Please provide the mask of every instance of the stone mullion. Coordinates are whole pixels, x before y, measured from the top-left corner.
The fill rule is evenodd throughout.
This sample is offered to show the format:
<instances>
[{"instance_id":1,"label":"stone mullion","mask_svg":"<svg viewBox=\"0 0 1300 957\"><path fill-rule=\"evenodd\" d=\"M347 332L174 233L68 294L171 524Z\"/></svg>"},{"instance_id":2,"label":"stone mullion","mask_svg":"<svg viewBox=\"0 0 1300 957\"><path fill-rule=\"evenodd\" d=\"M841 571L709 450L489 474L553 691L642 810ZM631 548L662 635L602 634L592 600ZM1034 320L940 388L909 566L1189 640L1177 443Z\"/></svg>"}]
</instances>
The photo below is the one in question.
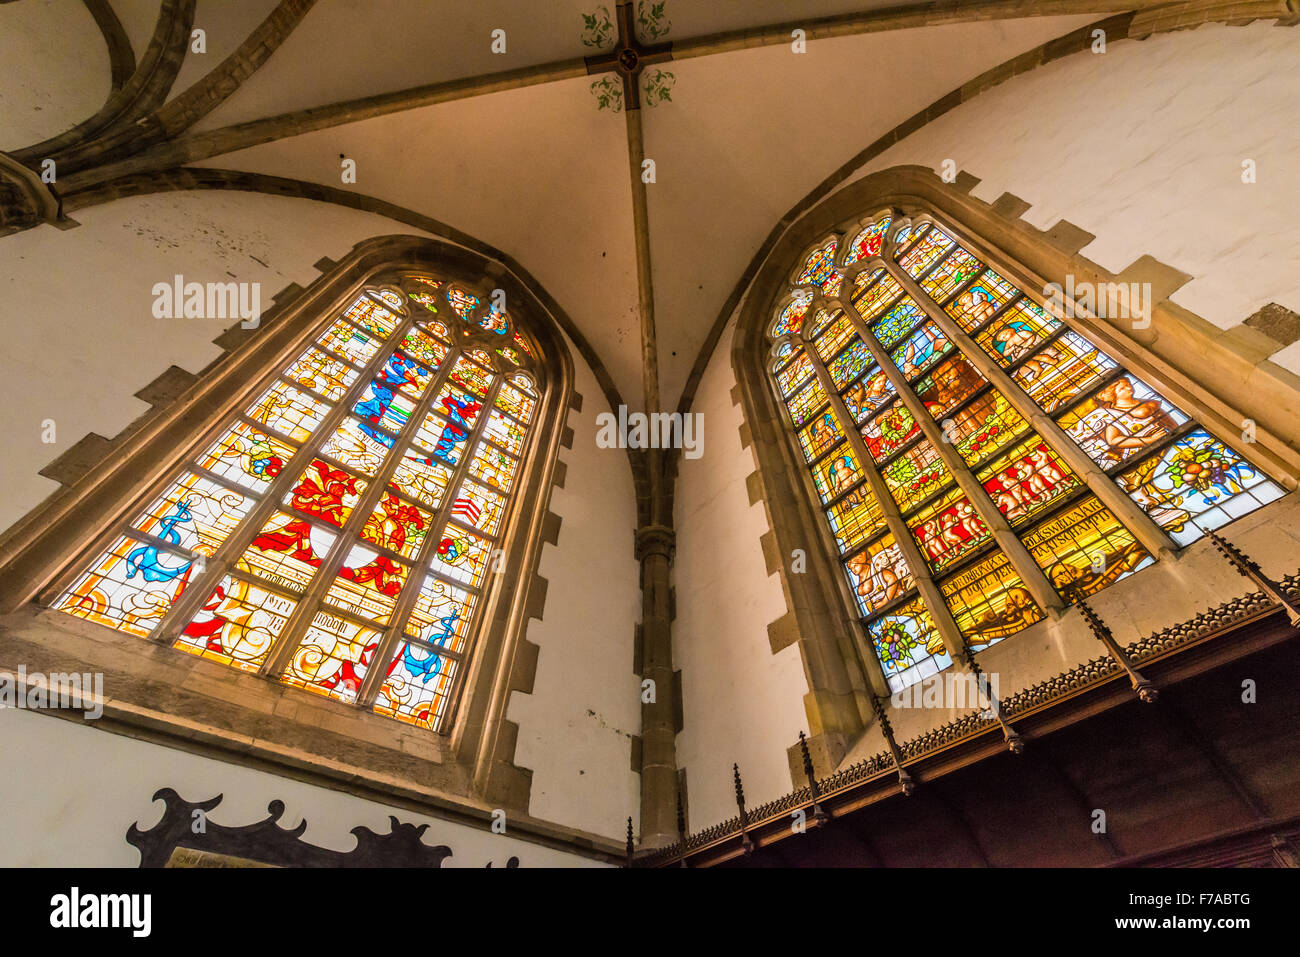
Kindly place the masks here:
<instances>
[{"instance_id":1,"label":"stone mullion","mask_svg":"<svg viewBox=\"0 0 1300 957\"><path fill-rule=\"evenodd\" d=\"M196 582L190 583L169 609L153 633L153 640L163 643L173 642L209 596L213 585L232 569L279 505L283 494L316 456L316 452L341 424L370 381L374 370L381 369L396 350L414 322L388 310L401 321L355 382L337 400L265 491L259 501L206 562L203 574ZM287 368L277 370L256 393L260 395L283 378ZM257 428L263 428L241 411L230 422L243 421Z\"/></svg>"},{"instance_id":2,"label":"stone mullion","mask_svg":"<svg viewBox=\"0 0 1300 957\"><path fill-rule=\"evenodd\" d=\"M1025 587L1045 612L1058 612L1064 608L1063 602L1024 545L1011 529L1005 518L953 446L945 441L938 425L873 334L849 296L844 300L826 300L830 304L842 309L928 440L934 448L1016 571Z\"/></svg>"},{"instance_id":3,"label":"stone mullion","mask_svg":"<svg viewBox=\"0 0 1300 957\"><path fill-rule=\"evenodd\" d=\"M1037 431L1108 509L1130 530L1138 541L1154 556L1171 559L1178 548L1170 537L1127 495L1103 471L1064 431L1059 424L1038 406L1010 377L957 323L925 293L918 283L896 264L882 259L879 263L897 280L950 341L993 386L1003 394L1014 409Z\"/></svg>"},{"instance_id":4,"label":"stone mullion","mask_svg":"<svg viewBox=\"0 0 1300 957\"><path fill-rule=\"evenodd\" d=\"M452 367L466 351L454 345L449 347L443 363L395 439L388 455L369 483L321 564L277 640L277 645L259 670L262 675L277 676L283 672L316 613L317 607L332 585L347 553L360 539L360 532L386 489L405 449L449 377ZM393 333L394 344L383 360L372 362L368 373L358 380L358 384L368 384L409 330L409 326L404 326ZM416 565L410 562L404 588L410 586ZM342 408L351 411L351 401Z\"/></svg>"},{"instance_id":5,"label":"stone mullion","mask_svg":"<svg viewBox=\"0 0 1300 957\"><path fill-rule=\"evenodd\" d=\"M443 502L431 520L429 530L421 549L412 563L407 582L395 605L389 624L380 640L358 693L357 706L366 708L372 705L382 685L379 675L385 675L384 669L378 666L387 661L404 634L405 623L417 599L434 554L435 543L444 531L451 514L456 495L468 472L468 468L477 444L485 429L494 403L505 377L496 369L496 379L487 391L479 417L467 436L464 453L447 484ZM482 595L482 589L457 583L457 587ZM459 683L461 669L457 669L453 682ZM489 560L496 548L489 547ZM489 545L495 546L498 541L494 538ZM448 688L448 699L453 689Z\"/></svg>"},{"instance_id":6,"label":"stone mullion","mask_svg":"<svg viewBox=\"0 0 1300 957\"><path fill-rule=\"evenodd\" d=\"M871 457L853 417L849 412L820 356L812 346L796 336L830 402L831 408L842 424L847 440L854 450L871 491L879 503L887 524L911 571L919 592L928 609L947 650L955 662L961 659L964 640L923 557ZM873 653L872 660L879 660Z\"/></svg>"}]
</instances>

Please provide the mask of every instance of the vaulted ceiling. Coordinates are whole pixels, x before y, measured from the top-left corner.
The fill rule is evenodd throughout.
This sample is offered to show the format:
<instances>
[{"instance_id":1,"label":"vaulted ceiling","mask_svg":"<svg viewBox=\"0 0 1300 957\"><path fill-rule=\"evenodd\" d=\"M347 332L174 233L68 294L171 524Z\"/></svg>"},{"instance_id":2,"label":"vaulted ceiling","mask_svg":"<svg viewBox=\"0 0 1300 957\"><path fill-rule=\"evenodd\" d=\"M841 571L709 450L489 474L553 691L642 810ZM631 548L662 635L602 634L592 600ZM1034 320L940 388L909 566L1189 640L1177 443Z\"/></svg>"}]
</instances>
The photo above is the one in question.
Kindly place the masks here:
<instances>
[{"instance_id":1,"label":"vaulted ceiling","mask_svg":"<svg viewBox=\"0 0 1300 957\"><path fill-rule=\"evenodd\" d=\"M69 191L185 165L277 176L357 193L404 208L498 248L541 283L571 319L621 401L676 408L706 341L745 269L784 215L866 146L981 73L1111 13L1105 4L1059 0L1050 2L892 3L877 0L634 1L628 9L642 47L643 66L624 87L615 72L590 72L616 48L620 7L614 0L436 0L22 0L0 4L0 30L26 31L34 62L56 63L61 85L43 118L23 99L40 86L17 65L9 78L27 89L0 89L0 103L24 134L54 136L88 117L109 95L113 40L120 74L124 37L134 64L145 65L169 21L188 16L206 35L207 53L186 52L168 88L150 105L164 131L137 143L125 139L61 181ZM343 182L340 157L356 160L356 183ZM641 182L644 159L655 161L654 183ZM504 30L505 52L492 52L495 30ZM0 148L19 153L33 143L5 141ZM344 253L321 236L321 255ZM796 29L807 36L806 52L795 52ZM601 90L618 90L616 101L600 100Z\"/></svg>"}]
</instances>

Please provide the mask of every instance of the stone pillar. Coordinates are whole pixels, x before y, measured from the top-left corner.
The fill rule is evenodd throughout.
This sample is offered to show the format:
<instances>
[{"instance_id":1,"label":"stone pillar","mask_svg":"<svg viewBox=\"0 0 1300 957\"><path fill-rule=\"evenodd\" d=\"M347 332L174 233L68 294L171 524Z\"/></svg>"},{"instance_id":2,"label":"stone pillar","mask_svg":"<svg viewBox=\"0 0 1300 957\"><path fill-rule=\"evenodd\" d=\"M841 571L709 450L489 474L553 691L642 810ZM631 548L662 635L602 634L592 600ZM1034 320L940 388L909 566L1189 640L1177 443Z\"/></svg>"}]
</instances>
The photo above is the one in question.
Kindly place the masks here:
<instances>
[{"instance_id":1,"label":"stone pillar","mask_svg":"<svg viewBox=\"0 0 1300 957\"><path fill-rule=\"evenodd\" d=\"M676 722L675 717L671 637L670 568L675 546L675 530L662 525L648 524L637 529L635 541L636 556L641 565L640 573L643 602L641 636L640 675L654 683L653 702L643 690L641 716L641 843L648 848L668 846L677 840L676 797L678 784L675 751Z\"/></svg>"}]
</instances>

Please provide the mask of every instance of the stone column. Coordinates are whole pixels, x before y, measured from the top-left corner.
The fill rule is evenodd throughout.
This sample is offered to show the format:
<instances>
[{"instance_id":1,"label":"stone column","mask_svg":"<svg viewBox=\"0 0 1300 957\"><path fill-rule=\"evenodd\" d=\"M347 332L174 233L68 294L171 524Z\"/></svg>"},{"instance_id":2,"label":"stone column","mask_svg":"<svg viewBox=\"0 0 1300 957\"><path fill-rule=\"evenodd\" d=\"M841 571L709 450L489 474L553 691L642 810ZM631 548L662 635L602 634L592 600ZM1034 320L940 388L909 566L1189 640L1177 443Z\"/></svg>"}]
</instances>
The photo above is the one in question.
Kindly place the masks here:
<instances>
[{"instance_id":1,"label":"stone column","mask_svg":"<svg viewBox=\"0 0 1300 957\"><path fill-rule=\"evenodd\" d=\"M636 556L641 565L640 573L643 598L640 667L641 679L653 682L653 701L643 689L641 716L641 842L644 847L662 847L677 841L676 800L678 785L675 751L676 730L671 639L670 568L675 546L675 530L662 525L648 524L637 529L635 541Z\"/></svg>"}]
</instances>

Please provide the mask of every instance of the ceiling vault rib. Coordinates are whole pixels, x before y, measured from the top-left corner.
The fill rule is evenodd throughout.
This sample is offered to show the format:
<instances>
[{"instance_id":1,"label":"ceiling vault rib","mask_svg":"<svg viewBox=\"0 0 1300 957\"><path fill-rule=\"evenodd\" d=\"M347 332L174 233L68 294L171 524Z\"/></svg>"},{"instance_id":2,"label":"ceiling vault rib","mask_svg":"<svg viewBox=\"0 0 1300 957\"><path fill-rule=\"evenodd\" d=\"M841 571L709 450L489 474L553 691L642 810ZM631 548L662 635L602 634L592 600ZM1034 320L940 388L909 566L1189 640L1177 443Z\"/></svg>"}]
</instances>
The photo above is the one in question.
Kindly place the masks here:
<instances>
[{"instance_id":1,"label":"ceiling vault rib","mask_svg":"<svg viewBox=\"0 0 1300 957\"><path fill-rule=\"evenodd\" d=\"M315 4L317 0L280 0L272 11L241 43L233 52L186 90L129 126L110 129L105 135L73 148L60 158L60 164L74 171L94 166L104 158L140 154L151 147L169 142L225 101L250 76L259 69L297 26ZM75 181L75 175L64 179L69 182Z\"/></svg>"},{"instance_id":2,"label":"ceiling vault rib","mask_svg":"<svg viewBox=\"0 0 1300 957\"><path fill-rule=\"evenodd\" d=\"M104 36L110 58L111 78L111 86L110 95L117 92L124 87L136 70L136 58L130 39L108 0L82 0Z\"/></svg>"},{"instance_id":3,"label":"ceiling vault rib","mask_svg":"<svg viewBox=\"0 0 1300 957\"><path fill-rule=\"evenodd\" d=\"M811 18L801 23L785 23L717 33L670 43L642 45L629 33L638 61L632 69L618 64L619 46L608 54L570 58L511 70L431 84L285 113L184 137L147 149L131 159L76 174L71 189L135 173L195 162L314 131L399 112L514 89L571 79L595 73L617 71L623 78L625 92L631 91L630 108L640 96L635 79L628 74L652 63L790 42L792 28L804 29L809 40L944 24L992 20L997 18L1102 13L1113 11L1115 5L1093 0L991 0L987 2L931 4L923 8L888 8L870 13ZM1169 5L1163 0L1128 0L1123 6L1129 11Z\"/></svg>"},{"instance_id":4,"label":"ceiling vault rib","mask_svg":"<svg viewBox=\"0 0 1300 957\"><path fill-rule=\"evenodd\" d=\"M982 2L946 2L884 8L869 11L800 19L758 27L739 29L678 41L673 44L673 58L679 60L793 42L792 30L803 30L806 41L853 36L861 34L989 20L1114 13L1118 10L1133 11L1175 5L1166 0L1128 0L1119 4L1079 0L986 0Z\"/></svg>"},{"instance_id":5,"label":"ceiling vault rib","mask_svg":"<svg viewBox=\"0 0 1300 957\"><path fill-rule=\"evenodd\" d=\"M647 412L658 411L660 406L657 342L654 311L653 276L648 226L648 195L642 171L642 159L645 153L640 109L630 109L625 112L627 133L629 170L632 196L634 237L637 264L638 308L640 322L644 404Z\"/></svg>"},{"instance_id":6,"label":"ceiling vault rib","mask_svg":"<svg viewBox=\"0 0 1300 957\"><path fill-rule=\"evenodd\" d=\"M174 137L187 129L222 103L270 58L313 8L318 0L281 0L272 11L241 43L229 56L157 112L156 116L169 135Z\"/></svg>"},{"instance_id":7,"label":"ceiling vault rib","mask_svg":"<svg viewBox=\"0 0 1300 957\"><path fill-rule=\"evenodd\" d=\"M123 176L181 165L324 129L413 109L588 75L586 61L580 57L476 77L464 78L297 111L195 134L154 147L126 160L76 174L65 181L69 189L81 188Z\"/></svg>"},{"instance_id":8,"label":"ceiling vault rib","mask_svg":"<svg viewBox=\"0 0 1300 957\"><path fill-rule=\"evenodd\" d=\"M91 140L103 132L127 126L138 117L146 114L161 104L179 72L189 40L194 17L196 0L162 0L155 30L132 75L122 88L112 93L106 103L96 114L63 133L12 153L14 157L30 167L35 167L45 158L56 157Z\"/></svg>"}]
</instances>

